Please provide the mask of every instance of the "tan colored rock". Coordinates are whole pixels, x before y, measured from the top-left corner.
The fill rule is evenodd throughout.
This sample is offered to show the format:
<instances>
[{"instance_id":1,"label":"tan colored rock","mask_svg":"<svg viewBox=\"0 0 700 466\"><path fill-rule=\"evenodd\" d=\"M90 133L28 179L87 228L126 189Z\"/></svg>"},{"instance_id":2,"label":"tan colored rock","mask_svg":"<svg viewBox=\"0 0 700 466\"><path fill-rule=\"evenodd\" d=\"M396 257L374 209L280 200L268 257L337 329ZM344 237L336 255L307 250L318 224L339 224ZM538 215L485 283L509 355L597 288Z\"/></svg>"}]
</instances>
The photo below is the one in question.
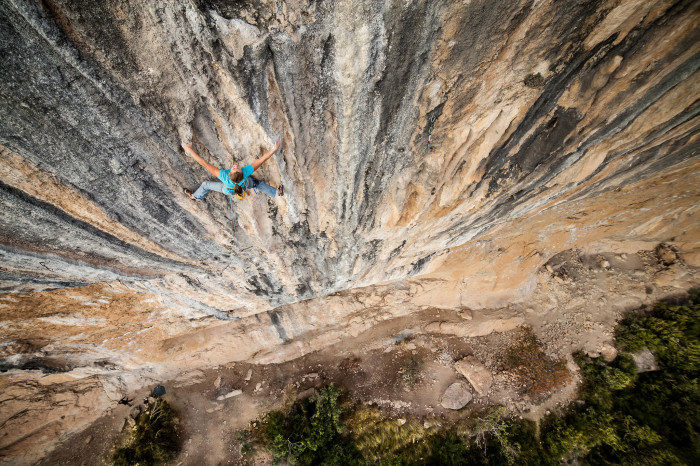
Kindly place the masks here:
<instances>
[{"instance_id":1,"label":"tan colored rock","mask_svg":"<svg viewBox=\"0 0 700 466\"><path fill-rule=\"evenodd\" d=\"M316 394L316 389L315 387L311 387L307 389L297 394L296 400L304 400Z\"/></svg>"},{"instance_id":2,"label":"tan colored rock","mask_svg":"<svg viewBox=\"0 0 700 466\"><path fill-rule=\"evenodd\" d=\"M687 274L685 270L678 264L674 264L669 267L665 269L660 271L654 275L654 284L659 287L668 286L673 286L675 282L683 278Z\"/></svg>"},{"instance_id":3,"label":"tan colored rock","mask_svg":"<svg viewBox=\"0 0 700 466\"><path fill-rule=\"evenodd\" d=\"M468 356L456 362L454 365L455 370L466 378L477 393L481 396L486 395L490 389L493 383L493 376L490 370L475 358L472 356Z\"/></svg>"},{"instance_id":4,"label":"tan colored rock","mask_svg":"<svg viewBox=\"0 0 700 466\"><path fill-rule=\"evenodd\" d=\"M459 312L459 316L464 319L467 320L472 320L473 318L473 314L472 310L468 309L464 309L460 311Z\"/></svg>"},{"instance_id":5,"label":"tan colored rock","mask_svg":"<svg viewBox=\"0 0 700 466\"><path fill-rule=\"evenodd\" d=\"M606 362L612 362L617 357L618 353L617 349L611 344L607 343L601 346L600 353Z\"/></svg>"},{"instance_id":6,"label":"tan colored rock","mask_svg":"<svg viewBox=\"0 0 700 466\"><path fill-rule=\"evenodd\" d=\"M693 250L681 253L681 257L684 262L689 265L693 267L700 267L700 250Z\"/></svg>"}]
</instances>

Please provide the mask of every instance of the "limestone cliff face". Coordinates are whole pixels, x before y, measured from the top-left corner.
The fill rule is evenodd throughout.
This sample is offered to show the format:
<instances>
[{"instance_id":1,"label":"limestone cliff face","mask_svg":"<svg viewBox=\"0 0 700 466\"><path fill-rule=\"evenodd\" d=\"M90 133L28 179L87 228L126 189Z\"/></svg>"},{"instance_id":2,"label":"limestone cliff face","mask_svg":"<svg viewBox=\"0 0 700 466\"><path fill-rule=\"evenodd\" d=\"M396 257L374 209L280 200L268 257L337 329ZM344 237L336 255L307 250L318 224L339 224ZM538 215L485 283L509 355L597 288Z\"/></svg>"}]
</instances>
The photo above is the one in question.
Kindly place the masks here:
<instances>
[{"instance_id":1,"label":"limestone cliff face","mask_svg":"<svg viewBox=\"0 0 700 466\"><path fill-rule=\"evenodd\" d=\"M83 2L2 1L2 208L3 282L6 289L68 286L108 280L149 280L153 288L186 291L211 312L234 310L234 316L355 286L411 276L425 271L450 248L467 244L494 227L556 204L589 198L695 160L697 127L698 7L695 2L543 2L257 2L247 5L224 1L172 2L161 6L137 1ZM182 186L193 188L210 175L179 149L179 140L194 138L196 148L216 166L249 162L271 146L275 135L284 138L284 148L258 175L286 188L286 198L272 201L261 195L236 203L235 238L226 199L214 192L205 203L193 204L181 191Z\"/></svg>"},{"instance_id":2,"label":"limestone cliff face","mask_svg":"<svg viewBox=\"0 0 700 466\"><path fill-rule=\"evenodd\" d=\"M3 306L3 357L54 351L70 354L70 368L90 365L85 374L144 367L163 378L168 364L187 366L253 357L309 332L332 328L331 339L360 330L374 320L428 305L478 309L524 299L536 284L536 273L553 255L570 248L636 251L669 240L688 264L698 265L700 3L691 1L405 1L128 1L0 0L0 284L7 294ZM255 176L286 189L284 198L269 199L263 193L235 202L233 218L226 198L216 192L197 204L181 192L212 177L180 149L180 139L192 140L198 152L217 167L249 163L270 148L278 135L285 145ZM241 339L245 345L194 356L208 338ZM378 285L361 298L347 298L342 290Z\"/></svg>"}]
</instances>

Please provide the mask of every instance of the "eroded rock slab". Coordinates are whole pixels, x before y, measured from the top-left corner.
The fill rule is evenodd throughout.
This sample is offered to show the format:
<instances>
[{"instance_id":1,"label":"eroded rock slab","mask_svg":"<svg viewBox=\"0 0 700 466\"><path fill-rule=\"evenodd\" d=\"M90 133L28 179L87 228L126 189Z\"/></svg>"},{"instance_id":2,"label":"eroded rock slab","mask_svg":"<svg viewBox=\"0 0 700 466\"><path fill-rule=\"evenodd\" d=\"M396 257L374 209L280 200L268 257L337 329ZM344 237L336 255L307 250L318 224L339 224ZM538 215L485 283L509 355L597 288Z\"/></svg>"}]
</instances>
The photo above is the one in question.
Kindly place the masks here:
<instances>
[{"instance_id":1,"label":"eroded rock slab","mask_svg":"<svg viewBox=\"0 0 700 466\"><path fill-rule=\"evenodd\" d=\"M490 370L475 358L471 356L468 356L456 362L454 368L467 379L476 392L481 396L483 396L487 394L493 383L493 377Z\"/></svg>"}]
</instances>

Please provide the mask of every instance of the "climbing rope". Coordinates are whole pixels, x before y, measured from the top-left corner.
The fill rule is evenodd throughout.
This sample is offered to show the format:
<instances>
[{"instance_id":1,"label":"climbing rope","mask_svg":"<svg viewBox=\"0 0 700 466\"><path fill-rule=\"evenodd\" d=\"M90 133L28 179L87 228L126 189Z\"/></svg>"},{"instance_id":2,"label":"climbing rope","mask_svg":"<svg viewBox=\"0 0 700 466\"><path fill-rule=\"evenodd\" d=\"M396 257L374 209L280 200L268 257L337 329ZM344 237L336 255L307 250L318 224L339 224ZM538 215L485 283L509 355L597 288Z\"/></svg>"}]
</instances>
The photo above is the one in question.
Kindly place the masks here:
<instances>
[{"instance_id":1,"label":"climbing rope","mask_svg":"<svg viewBox=\"0 0 700 466\"><path fill-rule=\"evenodd\" d=\"M229 195L227 196L229 201L230 207L232 214L232 221L233 233L234 239L236 238L235 225L235 214L231 197L231 195Z\"/></svg>"},{"instance_id":2,"label":"climbing rope","mask_svg":"<svg viewBox=\"0 0 700 466\"><path fill-rule=\"evenodd\" d=\"M426 148L429 150L430 148L431 150L431 138L434 126L436 119L435 115L434 115L429 118L430 127L429 125L428 132L428 139Z\"/></svg>"}]
</instances>

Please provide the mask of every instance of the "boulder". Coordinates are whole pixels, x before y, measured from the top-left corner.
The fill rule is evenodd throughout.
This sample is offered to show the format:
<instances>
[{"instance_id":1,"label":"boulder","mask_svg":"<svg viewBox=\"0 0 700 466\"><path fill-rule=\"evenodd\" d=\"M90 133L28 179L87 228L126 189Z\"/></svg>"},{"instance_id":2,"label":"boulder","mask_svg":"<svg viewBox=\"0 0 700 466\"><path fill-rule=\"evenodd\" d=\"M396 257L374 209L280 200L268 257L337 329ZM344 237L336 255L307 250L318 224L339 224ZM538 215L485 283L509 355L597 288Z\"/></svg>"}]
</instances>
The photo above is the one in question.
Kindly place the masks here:
<instances>
[{"instance_id":1,"label":"boulder","mask_svg":"<svg viewBox=\"0 0 700 466\"><path fill-rule=\"evenodd\" d=\"M642 373L645 372L649 372L659 370L659 366L654 356L648 348L646 348L639 352L631 355L634 361L637 368L638 372Z\"/></svg>"},{"instance_id":2,"label":"boulder","mask_svg":"<svg viewBox=\"0 0 700 466\"><path fill-rule=\"evenodd\" d=\"M449 386L443 394L440 402L443 407L447 409L458 410L464 407L472 400L473 396L466 383L459 381L461 382L456 382Z\"/></svg>"},{"instance_id":3,"label":"boulder","mask_svg":"<svg viewBox=\"0 0 700 466\"><path fill-rule=\"evenodd\" d=\"M310 387L310 388L303 391L298 394L296 398L298 400L304 400L313 396L317 393L315 387Z\"/></svg>"},{"instance_id":4,"label":"boulder","mask_svg":"<svg viewBox=\"0 0 700 466\"><path fill-rule=\"evenodd\" d=\"M600 353L606 362L612 362L617 357L618 353L617 349L613 345L606 343L601 346Z\"/></svg>"},{"instance_id":5,"label":"boulder","mask_svg":"<svg viewBox=\"0 0 700 466\"><path fill-rule=\"evenodd\" d=\"M489 369L488 369L473 356L468 356L456 362L454 368L467 379L474 389L480 396L484 396L490 389L493 383L493 377Z\"/></svg>"}]
</instances>

